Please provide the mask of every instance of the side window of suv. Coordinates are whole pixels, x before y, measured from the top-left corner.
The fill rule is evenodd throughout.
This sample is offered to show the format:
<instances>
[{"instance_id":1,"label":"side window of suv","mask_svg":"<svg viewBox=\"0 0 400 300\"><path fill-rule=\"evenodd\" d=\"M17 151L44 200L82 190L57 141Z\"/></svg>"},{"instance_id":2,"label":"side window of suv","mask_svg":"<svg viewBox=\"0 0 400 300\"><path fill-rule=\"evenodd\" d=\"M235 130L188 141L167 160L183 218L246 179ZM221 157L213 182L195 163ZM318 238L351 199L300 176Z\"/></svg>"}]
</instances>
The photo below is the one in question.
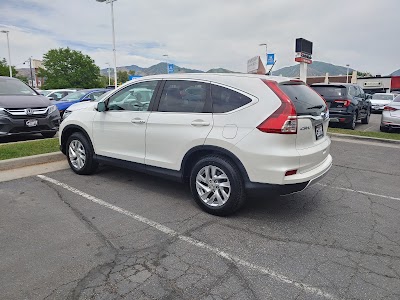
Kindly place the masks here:
<instances>
[{"instance_id":1,"label":"side window of suv","mask_svg":"<svg viewBox=\"0 0 400 300\"><path fill-rule=\"evenodd\" d=\"M349 92L350 96L355 97L356 97L357 92L355 87L353 86L349 86Z\"/></svg>"},{"instance_id":2,"label":"side window of suv","mask_svg":"<svg viewBox=\"0 0 400 300\"><path fill-rule=\"evenodd\" d=\"M215 85L211 85L211 92L213 104L213 113L223 113L231 111L243 106L251 102L250 98L230 89L223 87Z\"/></svg>"},{"instance_id":3,"label":"side window of suv","mask_svg":"<svg viewBox=\"0 0 400 300\"><path fill-rule=\"evenodd\" d=\"M198 113L203 111L206 101L209 88L209 84L201 82L191 81L170 80L166 81L161 97L158 109L158 111L163 112L187 112Z\"/></svg>"},{"instance_id":4,"label":"side window of suv","mask_svg":"<svg viewBox=\"0 0 400 300\"><path fill-rule=\"evenodd\" d=\"M113 110L122 111L147 111L157 86L158 81L151 81L147 82L143 82L135 84L130 85L121 90L109 98L107 107L109 111L115 111Z\"/></svg>"}]
</instances>

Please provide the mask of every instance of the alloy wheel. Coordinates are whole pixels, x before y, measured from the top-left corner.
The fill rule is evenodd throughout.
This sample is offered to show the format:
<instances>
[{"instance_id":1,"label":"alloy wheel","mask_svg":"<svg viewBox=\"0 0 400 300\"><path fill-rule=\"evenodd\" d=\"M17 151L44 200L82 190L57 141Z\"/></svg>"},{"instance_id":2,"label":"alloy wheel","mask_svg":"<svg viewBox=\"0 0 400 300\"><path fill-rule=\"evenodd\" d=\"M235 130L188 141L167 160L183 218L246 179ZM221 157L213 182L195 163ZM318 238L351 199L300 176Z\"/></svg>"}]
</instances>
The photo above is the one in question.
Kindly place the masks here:
<instances>
[{"instance_id":1,"label":"alloy wheel","mask_svg":"<svg viewBox=\"0 0 400 300\"><path fill-rule=\"evenodd\" d=\"M86 159L86 152L84 147L82 143L78 140L72 140L70 144L69 143L68 156L70 161L73 167L78 170L82 169L85 165Z\"/></svg>"},{"instance_id":2,"label":"alloy wheel","mask_svg":"<svg viewBox=\"0 0 400 300\"><path fill-rule=\"evenodd\" d=\"M228 200L230 196L231 192L231 185L228 177L224 171L220 168L212 165L208 165L203 167L198 173L196 177L196 188L198 195L203 202L208 205L212 207L219 207L225 204Z\"/></svg>"}]
</instances>

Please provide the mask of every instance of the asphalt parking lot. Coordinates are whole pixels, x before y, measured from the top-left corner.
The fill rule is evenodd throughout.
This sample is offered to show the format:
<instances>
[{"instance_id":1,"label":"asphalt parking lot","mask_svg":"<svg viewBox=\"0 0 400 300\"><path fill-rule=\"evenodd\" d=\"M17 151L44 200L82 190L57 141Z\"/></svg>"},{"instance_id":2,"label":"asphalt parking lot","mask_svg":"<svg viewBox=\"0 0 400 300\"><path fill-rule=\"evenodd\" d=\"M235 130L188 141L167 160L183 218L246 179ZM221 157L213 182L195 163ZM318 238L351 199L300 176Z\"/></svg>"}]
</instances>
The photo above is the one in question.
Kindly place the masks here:
<instances>
[{"instance_id":1,"label":"asphalt parking lot","mask_svg":"<svg viewBox=\"0 0 400 300\"><path fill-rule=\"evenodd\" d=\"M94 176L78 176L67 170L0 183L0 275L1 299L400 299L400 145L349 141L334 138L331 152L334 159L334 165L328 175L318 184L298 194L283 197L250 199L242 210L233 216L225 218L215 217L202 212L195 204L187 188L183 185L126 170L103 166Z\"/></svg>"}]
</instances>

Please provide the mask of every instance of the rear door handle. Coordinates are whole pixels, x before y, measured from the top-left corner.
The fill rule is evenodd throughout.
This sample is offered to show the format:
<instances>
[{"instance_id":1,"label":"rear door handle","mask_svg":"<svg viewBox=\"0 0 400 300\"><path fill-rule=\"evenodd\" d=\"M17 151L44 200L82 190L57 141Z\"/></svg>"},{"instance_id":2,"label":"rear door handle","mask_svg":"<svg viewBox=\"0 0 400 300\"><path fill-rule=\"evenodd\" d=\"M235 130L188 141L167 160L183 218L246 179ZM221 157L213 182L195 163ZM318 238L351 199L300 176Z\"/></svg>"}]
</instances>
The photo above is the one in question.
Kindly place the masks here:
<instances>
[{"instance_id":1,"label":"rear door handle","mask_svg":"<svg viewBox=\"0 0 400 300\"><path fill-rule=\"evenodd\" d=\"M194 126L198 127L203 126L209 126L210 124L211 123L203 120L195 120L193 121L192 121L191 125Z\"/></svg>"},{"instance_id":2,"label":"rear door handle","mask_svg":"<svg viewBox=\"0 0 400 300\"><path fill-rule=\"evenodd\" d=\"M145 120L138 118L134 118L136 119L132 119L131 122L135 124L145 124L146 123Z\"/></svg>"}]
</instances>

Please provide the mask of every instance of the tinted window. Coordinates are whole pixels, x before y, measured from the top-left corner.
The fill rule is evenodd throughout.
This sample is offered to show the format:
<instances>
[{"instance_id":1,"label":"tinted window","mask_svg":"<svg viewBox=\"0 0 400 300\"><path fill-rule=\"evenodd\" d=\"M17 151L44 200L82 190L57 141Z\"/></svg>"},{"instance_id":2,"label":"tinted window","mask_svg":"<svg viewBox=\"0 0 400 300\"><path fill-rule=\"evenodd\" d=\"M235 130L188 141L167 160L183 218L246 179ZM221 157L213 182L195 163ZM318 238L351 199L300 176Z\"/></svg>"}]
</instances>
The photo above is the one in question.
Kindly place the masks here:
<instances>
[{"instance_id":1,"label":"tinted window","mask_svg":"<svg viewBox=\"0 0 400 300\"><path fill-rule=\"evenodd\" d=\"M200 82L190 81L171 81L166 81L161 97L159 105L158 111L165 112L202 112L206 101L208 88L208 84Z\"/></svg>"},{"instance_id":2,"label":"tinted window","mask_svg":"<svg viewBox=\"0 0 400 300\"><path fill-rule=\"evenodd\" d=\"M345 87L335 86L311 86L312 90L313 89L319 94L323 97L342 97L347 95L347 92Z\"/></svg>"},{"instance_id":3,"label":"tinted window","mask_svg":"<svg viewBox=\"0 0 400 300\"><path fill-rule=\"evenodd\" d=\"M251 99L235 91L222 87L214 85L211 85L211 90L213 105L213 113L223 113L228 112L234 110L251 102Z\"/></svg>"},{"instance_id":4,"label":"tinted window","mask_svg":"<svg viewBox=\"0 0 400 300\"><path fill-rule=\"evenodd\" d=\"M154 93L157 86L158 81L150 81L148 82L143 82L135 84L130 85L121 90L112 96L110 98L108 102L108 110L116 110L121 111L125 110L130 111L147 111Z\"/></svg>"},{"instance_id":5,"label":"tinted window","mask_svg":"<svg viewBox=\"0 0 400 300\"><path fill-rule=\"evenodd\" d=\"M357 92L355 87L354 86L350 86L349 89L349 94L354 97L357 95Z\"/></svg>"},{"instance_id":6,"label":"tinted window","mask_svg":"<svg viewBox=\"0 0 400 300\"><path fill-rule=\"evenodd\" d=\"M294 104L298 115L319 115L326 110L326 104L324 100L312 89L306 85L294 84L281 84L280 88L291 100Z\"/></svg>"},{"instance_id":7,"label":"tinted window","mask_svg":"<svg viewBox=\"0 0 400 300\"><path fill-rule=\"evenodd\" d=\"M28 86L22 82L16 79L2 78L0 78L0 94L5 95L37 95L37 93Z\"/></svg>"}]
</instances>

